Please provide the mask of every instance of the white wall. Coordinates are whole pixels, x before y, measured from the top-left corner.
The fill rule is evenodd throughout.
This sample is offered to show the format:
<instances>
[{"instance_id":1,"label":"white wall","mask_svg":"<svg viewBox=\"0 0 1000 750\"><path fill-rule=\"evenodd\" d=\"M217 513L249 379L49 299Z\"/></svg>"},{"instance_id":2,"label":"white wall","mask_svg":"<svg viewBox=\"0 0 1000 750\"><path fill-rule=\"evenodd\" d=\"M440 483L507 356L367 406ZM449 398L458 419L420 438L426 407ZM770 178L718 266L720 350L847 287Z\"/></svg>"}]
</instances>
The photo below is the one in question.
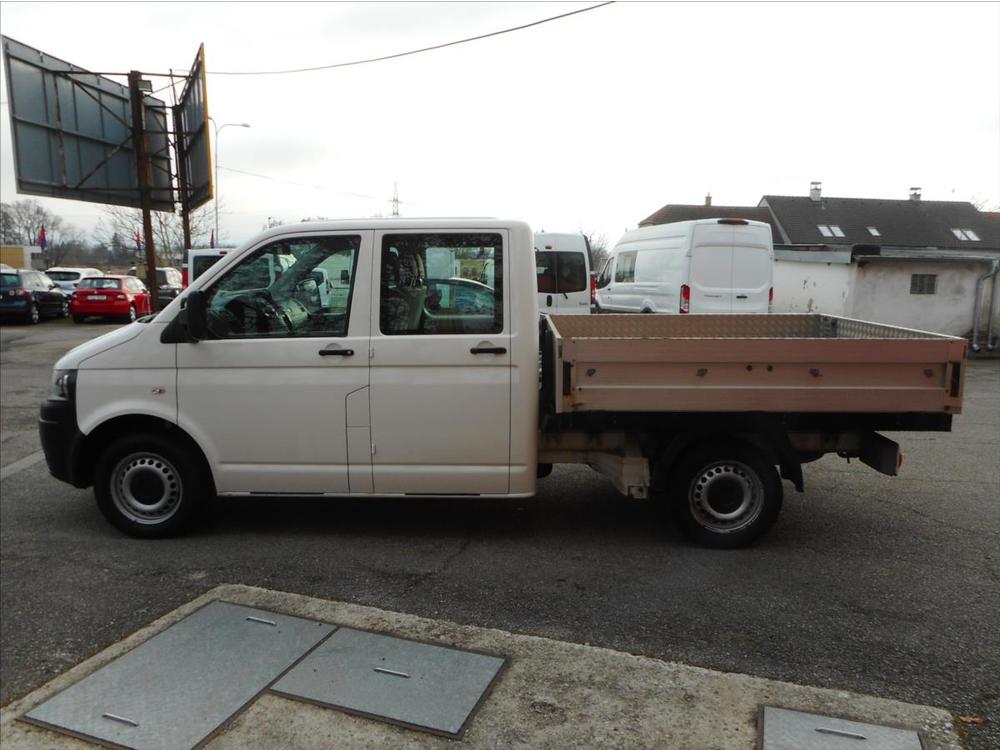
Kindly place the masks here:
<instances>
[{"instance_id":1,"label":"white wall","mask_svg":"<svg viewBox=\"0 0 1000 750\"><path fill-rule=\"evenodd\" d=\"M852 265L840 263L806 262L787 260L776 260L774 271L774 298L773 313L799 313L814 312L851 317L850 304L854 270Z\"/></svg>"},{"instance_id":2,"label":"white wall","mask_svg":"<svg viewBox=\"0 0 1000 750\"><path fill-rule=\"evenodd\" d=\"M903 260L857 260L851 264L778 259L775 264L775 297L773 311L777 313L798 313L815 312L838 315L958 336L969 335L972 329L976 280L990 269L990 263L938 262ZM934 295L910 293L912 274L933 274L937 276L936 291ZM980 332L986 333L990 308L991 282L987 281L982 299ZM994 335L1000 334L1000 305L994 320Z\"/></svg>"},{"instance_id":3,"label":"white wall","mask_svg":"<svg viewBox=\"0 0 1000 750\"><path fill-rule=\"evenodd\" d=\"M975 263L892 261L858 262L854 281L853 308L852 317L953 335L966 335L972 331L976 280L990 269L989 262ZM936 294L910 294L911 274L936 274ZM981 312L981 330L985 330L988 322L991 282L985 283ZM1000 332L1000 320L994 320L994 333Z\"/></svg>"}]
</instances>

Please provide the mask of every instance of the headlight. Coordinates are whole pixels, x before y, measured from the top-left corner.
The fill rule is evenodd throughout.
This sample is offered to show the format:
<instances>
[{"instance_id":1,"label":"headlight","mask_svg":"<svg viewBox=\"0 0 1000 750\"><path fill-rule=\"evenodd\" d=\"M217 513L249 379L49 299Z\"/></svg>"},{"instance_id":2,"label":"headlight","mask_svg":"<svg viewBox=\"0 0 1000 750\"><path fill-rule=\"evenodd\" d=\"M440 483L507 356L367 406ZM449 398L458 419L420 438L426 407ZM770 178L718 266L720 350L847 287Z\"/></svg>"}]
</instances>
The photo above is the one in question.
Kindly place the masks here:
<instances>
[{"instance_id":1,"label":"headlight","mask_svg":"<svg viewBox=\"0 0 1000 750\"><path fill-rule=\"evenodd\" d=\"M75 390L77 370L54 370L47 399L53 400L66 401L72 401L75 396Z\"/></svg>"}]
</instances>

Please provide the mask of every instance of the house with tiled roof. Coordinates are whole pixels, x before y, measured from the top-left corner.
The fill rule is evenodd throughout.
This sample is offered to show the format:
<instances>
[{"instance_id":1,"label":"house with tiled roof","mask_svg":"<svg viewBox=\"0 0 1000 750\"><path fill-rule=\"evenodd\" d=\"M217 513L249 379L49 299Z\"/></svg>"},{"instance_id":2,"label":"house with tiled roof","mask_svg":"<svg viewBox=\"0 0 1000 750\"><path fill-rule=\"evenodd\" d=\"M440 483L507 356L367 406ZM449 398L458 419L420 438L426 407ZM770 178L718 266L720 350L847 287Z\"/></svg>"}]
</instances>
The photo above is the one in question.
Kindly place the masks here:
<instances>
[{"instance_id":1,"label":"house with tiled roof","mask_svg":"<svg viewBox=\"0 0 1000 750\"><path fill-rule=\"evenodd\" d=\"M821 183L812 183L808 196L763 195L757 206L712 206L709 195L704 205L668 204L641 221L640 226L706 218L749 218L770 223L776 252L774 312L821 312L958 335L969 335L976 347L994 344L1000 331L1000 214L983 212L967 201L923 201L920 188L911 188L908 197L899 200L831 197L823 196Z\"/></svg>"},{"instance_id":2,"label":"house with tiled roof","mask_svg":"<svg viewBox=\"0 0 1000 750\"><path fill-rule=\"evenodd\" d=\"M956 335L970 336L976 349L993 343L1000 330L1000 226L969 202L922 200L920 188L911 188L909 196L900 200L823 197L821 183L813 183L808 196L763 196L758 207L768 209L782 240L776 244L775 312L818 311Z\"/></svg>"}]
</instances>

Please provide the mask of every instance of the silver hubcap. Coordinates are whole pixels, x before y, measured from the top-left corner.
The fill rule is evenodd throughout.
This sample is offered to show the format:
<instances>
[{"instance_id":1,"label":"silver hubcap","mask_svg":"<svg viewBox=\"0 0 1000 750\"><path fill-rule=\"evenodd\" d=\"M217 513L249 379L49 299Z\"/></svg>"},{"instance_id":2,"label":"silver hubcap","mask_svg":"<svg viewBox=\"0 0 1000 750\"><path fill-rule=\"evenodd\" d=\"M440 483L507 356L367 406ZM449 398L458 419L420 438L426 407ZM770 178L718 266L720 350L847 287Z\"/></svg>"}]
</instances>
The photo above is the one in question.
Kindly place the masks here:
<instances>
[{"instance_id":1,"label":"silver hubcap","mask_svg":"<svg viewBox=\"0 0 1000 750\"><path fill-rule=\"evenodd\" d=\"M136 311L134 307L130 307L129 310L129 315L130 321L135 321L136 319Z\"/></svg>"},{"instance_id":2,"label":"silver hubcap","mask_svg":"<svg viewBox=\"0 0 1000 750\"><path fill-rule=\"evenodd\" d=\"M36 323L39 321L40 315L37 306L33 305L30 310L30 317L32 322Z\"/></svg>"},{"instance_id":3,"label":"silver hubcap","mask_svg":"<svg viewBox=\"0 0 1000 750\"><path fill-rule=\"evenodd\" d=\"M747 527L760 515L764 502L764 487L759 477L747 465L734 461L721 461L707 466L692 482L689 489L689 505L693 518L704 528L716 533L730 533L739 531Z\"/></svg>"},{"instance_id":4,"label":"silver hubcap","mask_svg":"<svg viewBox=\"0 0 1000 750\"><path fill-rule=\"evenodd\" d=\"M111 476L111 494L116 507L123 515L135 522L143 524L156 524L164 522L175 514L180 506L182 495L182 485L178 473L171 463L161 456L151 453L136 453L125 457L115 467Z\"/></svg>"}]
</instances>

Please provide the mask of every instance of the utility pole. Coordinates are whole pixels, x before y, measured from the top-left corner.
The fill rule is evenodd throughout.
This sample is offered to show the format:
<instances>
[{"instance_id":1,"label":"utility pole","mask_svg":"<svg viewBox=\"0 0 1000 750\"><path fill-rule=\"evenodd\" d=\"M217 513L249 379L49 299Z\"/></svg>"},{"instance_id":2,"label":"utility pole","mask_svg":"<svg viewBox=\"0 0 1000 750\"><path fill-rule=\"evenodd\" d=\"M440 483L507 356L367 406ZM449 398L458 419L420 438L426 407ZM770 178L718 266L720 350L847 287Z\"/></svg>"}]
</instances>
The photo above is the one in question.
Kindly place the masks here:
<instances>
[{"instance_id":1,"label":"utility pole","mask_svg":"<svg viewBox=\"0 0 1000 750\"><path fill-rule=\"evenodd\" d=\"M399 217L399 201L397 183L394 182L394 192L392 202L392 217Z\"/></svg>"},{"instance_id":2,"label":"utility pole","mask_svg":"<svg viewBox=\"0 0 1000 750\"><path fill-rule=\"evenodd\" d=\"M151 219L152 204L151 189L152 175L144 122L143 94L140 85L142 80L140 71L130 71L128 77L132 118L132 140L134 145L141 206L143 217L143 225L147 270L146 284L150 294L151 310L158 311L158 296L159 286L157 282L155 247Z\"/></svg>"}]
</instances>

